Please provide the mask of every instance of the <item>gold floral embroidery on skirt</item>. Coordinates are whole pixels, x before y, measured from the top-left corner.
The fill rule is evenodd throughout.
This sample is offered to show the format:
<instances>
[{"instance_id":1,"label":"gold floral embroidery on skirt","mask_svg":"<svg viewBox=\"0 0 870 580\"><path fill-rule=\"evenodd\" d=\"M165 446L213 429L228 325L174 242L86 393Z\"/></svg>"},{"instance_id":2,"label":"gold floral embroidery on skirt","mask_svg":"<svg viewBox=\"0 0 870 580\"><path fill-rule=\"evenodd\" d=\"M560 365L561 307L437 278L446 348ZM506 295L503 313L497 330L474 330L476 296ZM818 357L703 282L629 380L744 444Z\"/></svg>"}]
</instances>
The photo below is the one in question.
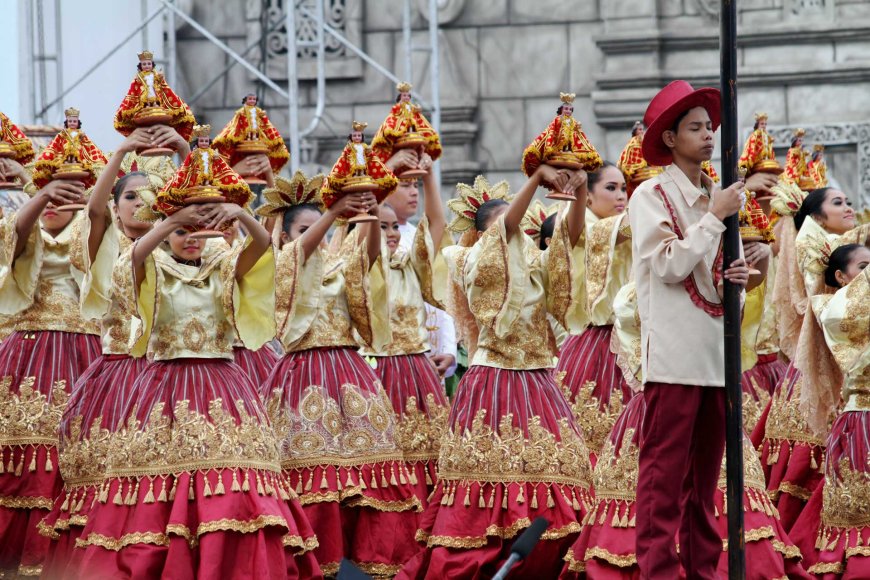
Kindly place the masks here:
<instances>
[{"instance_id":1,"label":"gold floral embroidery on skirt","mask_svg":"<svg viewBox=\"0 0 870 580\"><path fill-rule=\"evenodd\" d=\"M407 400L404 413L398 420L396 431L396 443L401 450L406 460L411 461L434 459L438 458L441 443L441 439L447 428L448 407L436 404L434 395L430 392L426 397L426 407L429 412L418 409L416 397L412 396Z\"/></svg>"},{"instance_id":2,"label":"gold floral embroidery on skirt","mask_svg":"<svg viewBox=\"0 0 870 580\"><path fill-rule=\"evenodd\" d=\"M56 381L52 387L50 397L34 389L35 377L25 377L20 384L18 393L12 393L11 388L12 378L7 376L0 379L0 446L23 445L31 444L40 445L55 445L57 441L57 430L65 407L69 398L65 380Z\"/></svg>"}]
</instances>

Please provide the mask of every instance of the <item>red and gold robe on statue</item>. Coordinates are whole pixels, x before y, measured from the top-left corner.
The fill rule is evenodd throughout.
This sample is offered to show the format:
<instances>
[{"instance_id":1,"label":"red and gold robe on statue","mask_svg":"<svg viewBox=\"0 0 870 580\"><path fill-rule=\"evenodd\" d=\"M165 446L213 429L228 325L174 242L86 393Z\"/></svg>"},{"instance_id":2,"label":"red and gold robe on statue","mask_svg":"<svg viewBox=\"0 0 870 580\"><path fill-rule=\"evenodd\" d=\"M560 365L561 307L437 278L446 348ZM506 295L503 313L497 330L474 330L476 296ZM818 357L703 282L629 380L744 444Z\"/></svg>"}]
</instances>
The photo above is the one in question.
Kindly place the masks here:
<instances>
[{"instance_id":1,"label":"red and gold robe on statue","mask_svg":"<svg viewBox=\"0 0 870 580\"><path fill-rule=\"evenodd\" d=\"M602 165L602 161L599 154L589 141L582 129L580 123L570 116L558 115L550 124L526 149L523 154L522 166L523 172L530 177L541 163L546 163L551 156L562 153L573 153L580 164L589 171L593 171Z\"/></svg>"},{"instance_id":2,"label":"red and gold robe on statue","mask_svg":"<svg viewBox=\"0 0 870 580\"><path fill-rule=\"evenodd\" d=\"M15 124L4 114L0 111L0 153L8 153L8 157L13 159L21 164L26 164L33 160L34 156L33 144Z\"/></svg>"},{"instance_id":3,"label":"red and gold robe on statue","mask_svg":"<svg viewBox=\"0 0 870 580\"><path fill-rule=\"evenodd\" d=\"M92 187L96 181L94 171L107 163L107 159L101 150L79 129L65 129L58 133L55 137L41 153L35 164L33 175L33 182L38 188L42 188L52 180L52 174L58 171L61 165L65 163L77 163L91 173L89 177L79 180L83 182L86 188Z\"/></svg>"},{"instance_id":4,"label":"red and gold robe on statue","mask_svg":"<svg viewBox=\"0 0 870 580\"><path fill-rule=\"evenodd\" d=\"M790 148L787 154L785 170L785 174L790 181L798 185L802 190L807 191L815 188L815 182L808 169L806 158L806 152L802 147L799 146Z\"/></svg>"},{"instance_id":5,"label":"red and gold robe on statue","mask_svg":"<svg viewBox=\"0 0 870 580\"><path fill-rule=\"evenodd\" d=\"M756 129L750 135L744 146L742 154L738 162L738 167L747 169L747 174L757 171L761 163L765 161L776 161L776 157L773 148L774 139L764 129Z\"/></svg>"},{"instance_id":6,"label":"red and gold robe on statue","mask_svg":"<svg viewBox=\"0 0 870 580\"><path fill-rule=\"evenodd\" d=\"M250 201L252 194L249 187L217 151L211 148L195 148L187 157L172 179L158 194L154 209L166 215L171 215L183 207L185 198L191 194L193 188L208 185L218 189L227 202L244 206Z\"/></svg>"},{"instance_id":7,"label":"red and gold robe on statue","mask_svg":"<svg viewBox=\"0 0 870 580\"><path fill-rule=\"evenodd\" d=\"M268 148L267 156L274 173L279 172L289 160L290 154L279 131L272 125L264 110L258 107L245 105L237 110L234 116L213 141L211 146L229 160L230 165L234 166L245 157L246 153L238 149L238 145L249 139L249 134L257 133L257 140Z\"/></svg>"},{"instance_id":8,"label":"red and gold robe on statue","mask_svg":"<svg viewBox=\"0 0 870 580\"><path fill-rule=\"evenodd\" d=\"M321 192L324 204L329 208L335 200L343 195L342 189L352 177L368 176L376 183L377 187L372 193L379 203L394 191L399 181L395 176L384 164L380 157L366 143L356 143L348 142L323 184Z\"/></svg>"},{"instance_id":9,"label":"red and gold robe on statue","mask_svg":"<svg viewBox=\"0 0 870 580\"><path fill-rule=\"evenodd\" d=\"M624 174L627 184L627 193L630 197L635 188L642 182L662 172L664 169L658 166L649 165L643 157L642 148L642 138L637 136L632 136L620 156L617 166Z\"/></svg>"},{"instance_id":10,"label":"red and gold robe on statue","mask_svg":"<svg viewBox=\"0 0 870 580\"><path fill-rule=\"evenodd\" d=\"M195 121L194 117L189 107L168 85L163 74L157 71L141 71L136 75L114 117L114 126L117 131L126 136L138 127L134 119L146 106L159 106L168 111L172 117L168 124L175 129L186 140L190 139Z\"/></svg>"},{"instance_id":11,"label":"red and gold robe on statue","mask_svg":"<svg viewBox=\"0 0 870 580\"><path fill-rule=\"evenodd\" d=\"M828 181L826 174L827 168L824 159L816 161L810 161L808 165L808 173L813 180L816 188L820 188L827 187Z\"/></svg>"},{"instance_id":12,"label":"red and gold robe on statue","mask_svg":"<svg viewBox=\"0 0 870 580\"><path fill-rule=\"evenodd\" d=\"M379 129L372 141L371 147L374 153L385 163L392 155L395 143L400 138L411 132L417 133L425 139L424 151L430 156L433 161L439 158L442 152L439 135L422 113L419 105L399 102L395 104Z\"/></svg>"}]
</instances>

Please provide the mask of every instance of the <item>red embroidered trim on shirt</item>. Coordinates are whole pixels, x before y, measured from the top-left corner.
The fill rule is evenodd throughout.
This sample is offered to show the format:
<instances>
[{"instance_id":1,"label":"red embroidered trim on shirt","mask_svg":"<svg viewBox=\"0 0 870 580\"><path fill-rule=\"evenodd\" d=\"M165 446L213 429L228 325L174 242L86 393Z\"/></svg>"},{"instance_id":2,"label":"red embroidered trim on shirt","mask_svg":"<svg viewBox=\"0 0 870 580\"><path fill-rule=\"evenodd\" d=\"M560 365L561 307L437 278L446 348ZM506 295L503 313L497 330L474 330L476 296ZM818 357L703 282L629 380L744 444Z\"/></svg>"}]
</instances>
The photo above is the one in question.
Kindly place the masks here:
<instances>
[{"instance_id":1,"label":"red embroidered trim on shirt","mask_svg":"<svg viewBox=\"0 0 870 580\"><path fill-rule=\"evenodd\" d=\"M720 317L724 315L724 305L720 303L715 303L708 300L701 294L698 288L694 276L692 272L683 282L684 287L688 293L693 303L711 316L716 317ZM657 184L654 188L660 195L673 223L674 232L680 240L684 239L680 228L677 221L677 217L672 204L661 186ZM714 270L718 267L721 268L722 262L722 249L721 244L714 263L713 277L715 282L716 275Z\"/></svg>"}]
</instances>

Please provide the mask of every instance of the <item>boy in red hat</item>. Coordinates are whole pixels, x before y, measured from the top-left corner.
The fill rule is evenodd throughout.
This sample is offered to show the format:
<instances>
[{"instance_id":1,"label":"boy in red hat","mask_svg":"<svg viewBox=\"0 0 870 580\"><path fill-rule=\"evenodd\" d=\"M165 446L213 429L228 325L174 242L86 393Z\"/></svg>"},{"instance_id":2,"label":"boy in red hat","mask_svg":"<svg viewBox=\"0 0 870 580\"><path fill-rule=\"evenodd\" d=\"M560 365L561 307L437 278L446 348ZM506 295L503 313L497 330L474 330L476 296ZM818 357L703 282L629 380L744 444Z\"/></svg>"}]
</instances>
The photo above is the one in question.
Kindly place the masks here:
<instances>
[{"instance_id":1,"label":"boy in red hat","mask_svg":"<svg viewBox=\"0 0 870 580\"><path fill-rule=\"evenodd\" d=\"M666 171L640 184L629 202L629 217L632 231L633 259L642 337L642 368L647 411L642 430L637 497L637 559L643 578L678 578L680 562L689 578L714 578L723 543L714 524L713 499L724 450L725 424L723 309L721 297L723 220L741 209L744 185L739 182L720 190L702 170L702 163L711 159L714 148L713 136L720 120L720 92L712 87L695 90L686 81L675 81L660 91L650 103L643 119L648 128L642 146L644 158L652 165L667 166ZM727 280L745 287L749 281L749 271L743 259L738 259L723 273ZM679 541L680 553L677 557L675 538Z\"/></svg>"}]
</instances>

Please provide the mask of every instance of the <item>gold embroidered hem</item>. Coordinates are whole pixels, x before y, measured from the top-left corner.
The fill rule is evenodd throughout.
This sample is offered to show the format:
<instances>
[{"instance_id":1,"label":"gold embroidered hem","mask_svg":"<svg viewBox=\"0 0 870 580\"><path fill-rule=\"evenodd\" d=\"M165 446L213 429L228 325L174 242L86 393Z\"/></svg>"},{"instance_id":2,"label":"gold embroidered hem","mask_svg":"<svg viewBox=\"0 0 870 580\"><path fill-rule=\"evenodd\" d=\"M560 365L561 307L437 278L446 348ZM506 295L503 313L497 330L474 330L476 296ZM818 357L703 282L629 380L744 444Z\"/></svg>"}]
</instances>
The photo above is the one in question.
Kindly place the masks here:
<instances>
[{"instance_id":1,"label":"gold embroidered hem","mask_svg":"<svg viewBox=\"0 0 870 580\"><path fill-rule=\"evenodd\" d=\"M808 502L812 495L811 491L807 489L788 482L782 482L776 491L768 491L769 494L775 494L770 498L775 500L778 497L779 493L785 493L793 496Z\"/></svg>"},{"instance_id":2,"label":"gold embroidered hem","mask_svg":"<svg viewBox=\"0 0 870 580\"><path fill-rule=\"evenodd\" d=\"M571 571L579 573L585 572L586 568L585 562L576 560L573 554L573 550L569 550L563 559L567 564L567 568Z\"/></svg>"},{"instance_id":3,"label":"gold embroidered hem","mask_svg":"<svg viewBox=\"0 0 870 580\"><path fill-rule=\"evenodd\" d=\"M850 460L844 456L839 462L838 469L831 473L826 474L823 491L823 504L821 516L822 524L827 527L844 529L859 528L870 526L870 476L867 472L853 469Z\"/></svg>"},{"instance_id":4,"label":"gold embroidered hem","mask_svg":"<svg viewBox=\"0 0 870 580\"><path fill-rule=\"evenodd\" d=\"M808 573L813 575L834 574L838 575L843 573L845 569L843 565L837 562L838 563L818 563L811 566L807 569Z\"/></svg>"},{"instance_id":5,"label":"gold embroidered hem","mask_svg":"<svg viewBox=\"0 0 870 580\"><path fill-rule=\"evenodd\" d=\"M620 555L614 554L603 548L597 546L587 549L585 555L585 559L588 560L594 558L601 559L617 567L625 568L637 565L637 559L636 554L632 553L624 555Z\"/></svg>"},{"instance_id":6,"label":"gold embroidered hem","mask_svg":"<svg viewBox=\"0 0 870 580\"><path fill-rule=\"evenodd\" d=\"M39 565L27 566L19 566L18 571L18 576L33 577L39 577L42 573L43 565Z\"/></svg>"},{"instance_id":7,"label":"gold embroidered hem","mask_svg":"<svg viewBox=\"0 0 870 580\"><path fill-rule=\"evenodd\" d=\"M53 446L57 444L57 430L65 407L70 396L66 389L66 380L55 381L49 395L40 392L34 388L36 377L25 377L20 382L17 393L12 391L12 376L5 376L0 381L0 447L30 445L40 445Z\"/></svg>"},{"instance_id":8,"label":"gold embroidered hem","mask_svg":"<svg viewBox=\"0 0 870 580\"><path fill-rule=\"evenodd\" d=\"M576 397L572 402L570 391L566 386L562 385L566 371L560 371L557 381L570 404L572 412L583 434L587 448L599 450L603 447L616 421L623 409L624 405L621 398L621 394L616 388L611 394L608 406L602 408L602 404L599 398L594 395L597 384L593 381L586 381L580 388Z\"/></svg>"},{"instance_id":9,"label":"gold embroidered hem","mask_svg":"<svg viewBox=\"0 0 870 580\"><path fill-rule=\"evenodd\" d=\"M623 434L618 455L610 438L605 441L593 472L593 479L596 499L623 501L635 501L638 477L638 464L639 450L634 441L635 428L628 428Z\"/></svg>"},{"instance_id":10,"label":"gold embroidered hem","mask_svg":"<svg viewBox=\"0 0 870 580\"><path fill-rule=\"evenodd\" d=\"M76 547L98 546L116 552L126 547L139 544L151 544L159 546L168 546L170 542L170 536L177 536L185 539L191 549L195 548L199 542L199 537L206 534L221 531L225 532L252 533L267 527L278 527L290 529L286 519L280 516L268 515L262 515L250 520L241 520L226 518L200 523L195 533L189 528L181 524L168 524L164 533L158 532L132 532L116 538L96 533L91 533L85 538L76 539ZM284 537L284 545L303 548L303 552L317 547L317 541L314 537L304 540L298 536L288 536Z\"/></svg>"},{"instance_id":11,"label":"gold embroidered hem","mask_svg":"<svg viewBox=\"0 0 870 580\"><path fill-rule=\"evenodd\" d=\"M396 575L401 569L403 565L394 565L378 563L364 562L360 562L353 560L349 560L364 573L374 577L391 577ZM330 562L326 563L320 563L321 572L328 577L335 576L338 572L340 566L340 562Z\"/></svg>"},{"instance_id":12,"label":"gold embroidered hem","mask_svg":"<svg viewBox=\"0 0 870 580\"><path fill-rule=\"evenodd\" d=\"M368 465L385 463L402 462L404 458L400 453L393 453L392 454L372 455L351 458L326 455L315 457L305 460L286 460L281 462L281 466L284 471L295 470L312 470L318 467L326 469L330 467L359 468Z\"/></svg>"},{"instance_id":13,"label":"gold embroidered hem","mask_svg":"<svg viewBox=\"0 0 870 580\"><path fill-rule=\"evenodd\" d=\"M420 461L437 460L441 446L441 439L447 430L447 420L449 412L449 407L436 404L434 395L430 392L426 396L426 411L418 409L416 397L412 396L408 398L404 412L397 420L395 431L396 446L401 450L405 461Z\"/></svg>"},{"instance_id":14,"label":"gold embroidered hem","mask_svg":"<svg viewBox=\"0 0 870 580\"><path fill-rule=\"evenodd\" d=\"M420 500L415 496L405 500L391 501L382 500L375 498L362 495L351 500L346 504L350 507L370 507L379 511L392 512L400 512L412 510L419 512L423 511L423 506Z\"/></svg>"},{"instance_id":15,"label":"gold embroidered hem","mask_svg":"<svg viewBox=\"0 0 870 580\"><path fill-rule=\"evenodd\" d=\"M438 466L439 478L446 481L509 482L527 482L558 483L588 487L591 481L591 467L588 461L588 451L581 437L574 431L566 418L559 419L559 438L542 425L540 416L533 416L528 421L528 438L521 428L513 425L513 414L509 413L502 416L497 429L485 423L487 409L481 409L475 414L471 428L459 433L450 430L443 436Z\"/></svg>"},{"instance_id":16,"label":"gold embroidered hem","mask_svg":"<svg viewBox=\"0 0 870 580\"><path fill-rule=\"evenodd\" d=\"M521 531L531 525L531 521L527 518L521 518L508 526L498 526L494 524L487 527L483 536L450 536L430 535L422 530L418 530L416 536L417 541L426 543L429 548L439 546L453 548L468 549L479 548L487 545L489 539L495 537L503 539L509 539L514 537ZM546 530L541 536L541 540L558 540L575 533L579 533L581 529L580 523L572 522L560 528Z\"/></svg>"},{"instance_id":17,"label":"gold embroidered hem","mask_svg":"<svg viewBox=\"0 0 870 580\"><path fill-rule=\"evenodd\" d=\"M52 498L42 497L20 496L0 496L0 507L15 509L40 509L49 510L53 507L53 502Z\"/></svg>"},{"instance_id":18,"label":"gold embroidered hem","mask_svg":"<svg viewBox=\"0 0 870 580\"><path fill-rule=\"evenodd\" d=\"M782 554L785 559L802 559L802 554L799 548L793 545L787 545L780 540L773 538L771 541L771 545L773 546L774 550Z\"/></svg>"}]
</instances>

